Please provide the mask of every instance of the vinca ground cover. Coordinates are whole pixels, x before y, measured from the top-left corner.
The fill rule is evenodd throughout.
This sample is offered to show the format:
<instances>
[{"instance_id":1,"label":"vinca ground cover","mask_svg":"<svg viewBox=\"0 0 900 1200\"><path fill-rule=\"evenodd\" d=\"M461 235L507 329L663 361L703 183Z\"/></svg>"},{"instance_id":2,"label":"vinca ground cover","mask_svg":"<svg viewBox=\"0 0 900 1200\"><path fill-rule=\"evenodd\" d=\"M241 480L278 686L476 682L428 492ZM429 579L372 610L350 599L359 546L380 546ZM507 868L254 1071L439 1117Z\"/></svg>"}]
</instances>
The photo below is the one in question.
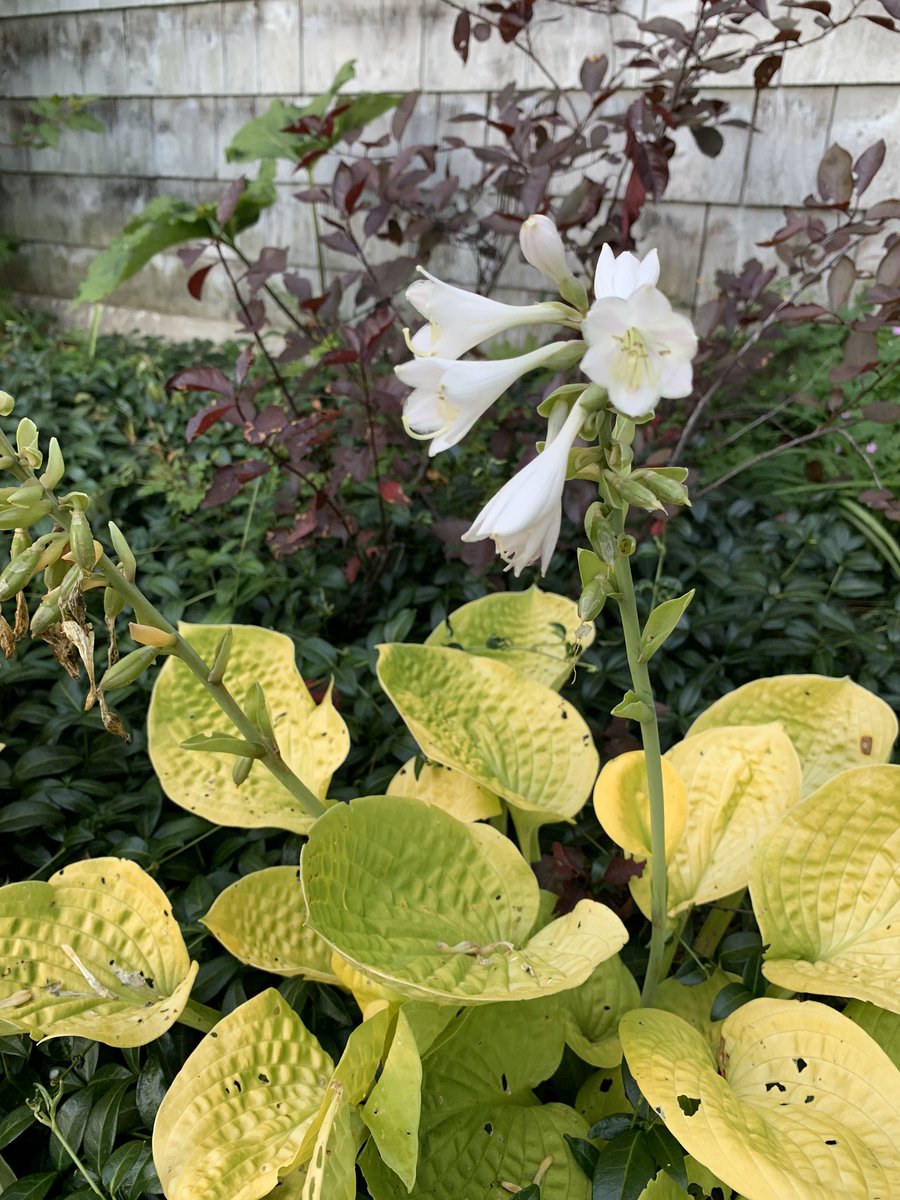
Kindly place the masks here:
<instances>
[{"instance_id":1,"label":"vinca ground cover","mask_svg":"<svg viewBox=\"0 0 900 1200\"><path fill-rule=\"evenodd\" d=\"M783 497L721 487L661 528L658 512L687 499L684 470L633 465L630 445L664 390L676 398L689 384L693 334L685 318L670 319L652 260L604 254L590 298L547 221L523 225L522 253L560 288L563 324L572 336L539 355L566 361L571 381L541 404L547 448L511 479L488 445L491 415L466 414L466 403L487 411L511 369L471 360L413 375L404 419L449 452L435 495L473 519L469 537L488 536L515 570L514 586L491 565L479 575L432 534L436 515L396 504L397 561L356 585L345 546L322 544L287 560L261 557L269 493L245 492L226 521L201 516L172 533L202 486L203 458L173 463L160 453L171 416L128 444L162 473L121 475L115 454L98 463L25 386L0 456L11 546L1 585L10 651L29 629L84 681L64 677L45 651L25 644L0 677L15 699L3 738L8 833L27 834L32 879L0 890L7 1112L0 1126L10 1196L826 1196L836 1177L846 1192L882 1200L897 1187L896 592L890 542L828 502L805 512ZM101 395L82 391L74 413L103 412L113 438L153 401L161 373L147 351L133 413L103 402L116 367L87 356ZM584 513L584 530L562 520L562 487L567 474L599 494ZM21 330L10 330L7 355L27 378L31 348ZM410 301L431 320L443 283L410 291ZM654 373L651 359L672 337L670 375ZM534 561L551 568L539 588L520 574ZM442 347L451 365L477 338L467 317L468 344ZM220 432L223 463L242 443ZM364 514L373 494L362 485L351 499Z\"/></svg>"}]
</instances>

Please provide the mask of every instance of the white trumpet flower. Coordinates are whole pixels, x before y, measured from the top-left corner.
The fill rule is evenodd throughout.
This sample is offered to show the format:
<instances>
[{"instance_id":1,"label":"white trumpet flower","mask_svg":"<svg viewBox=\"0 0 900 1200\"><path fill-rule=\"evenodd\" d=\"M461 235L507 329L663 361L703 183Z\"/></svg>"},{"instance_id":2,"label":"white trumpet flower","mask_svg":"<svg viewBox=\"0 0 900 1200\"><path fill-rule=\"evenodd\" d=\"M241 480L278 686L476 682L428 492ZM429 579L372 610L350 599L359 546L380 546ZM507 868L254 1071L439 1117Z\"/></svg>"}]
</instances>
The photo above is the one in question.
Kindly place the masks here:
<instances>
[{"instance_id":1,"label":"white trumpet flower","mask_svg":"<svg viewBox=\"0 0 900 1200\"><path fill-rule=\"evenodd\" d=\"M494 540L498 553L517 577L526 566L540 560L542 574L546 573L559 536L562 510L562 493L566 478L569 454L585 420L586 411L577 402L553 437L553 418L545 449L501 488L482 510L461 540L471 542L489 538Z\"/></svg>"},{"instance_id":2,"label":"white trumpet flower","mask_svg":"<svg viewBox=\"0 0 900 1200\"><path fill-rule=\"evenodd\" d=\"M690 321L673 311L666 297L649 283L637 287L626 299L613 295L596 300L583 321L582 334L588 348L581 362L581 369L592 381L607 389L610 402L617 411L631 418L641 418L653 412L659 399L685 397L692 389L692 360L697 348L697 339ZM630 268L621 277L623 289L634 276Z\"/></svg>"},{"instance_id":3,"label":"white trumpet flower","mask_svg":"<svg viewBox=\"0 0 900 1200\"><path fill-rule=\"evenodd\" d=\"M535 214L527 218L520 228L519 238L522 255L529 264L548 277L559 287L573 277L566 261L565 247L556 226L551 219L543 215Z\"/></svg>"},{"instance_id":4,"label":"white trumpet flower","mask_svg":"<svg viewBox=\"0 0 900 1200\"><path fill-rule=\"evenodd\" d=\"M603 244L595 272L594 293L595 300L613 297L627 300L640 286L655 286L659 279L660 267L657 250L653 249L642 259L627 251L615 256L609 244Z\"/></svg>"},{"instance_id":5,"label":"white trumpet flower","mask_svg":"<svg viewBox=\"0 0 900 1200\"><path fill-rule=\"evenodd\" d=\"M419 268L424 278L415 282L407 289L406 296L409 302L430 323L417 330L410 340L410 347L416 355L456 359L481 342L509 329L534 324L572 324L573 310L555 301L522 306L505 304L443 282Z\"/></svg>"},{"instance_id":6,"label":"white trumpet flower","mask_svg":"<svg viewBox=\"0 0 900 1200\"><path fill-rule=\"evenodd\" d=\"M404 426L412 437L431 440L428 454L433 455L458 443L494 402L521 376L543 365L572 366L583 353L584 344L579 341L550 344L523 355L505 359L485 361L461 361L440 357L420 357L396 367L395 372L401 381L414 389L405 401L403 415Z\"/></svg>"}]
</instances>

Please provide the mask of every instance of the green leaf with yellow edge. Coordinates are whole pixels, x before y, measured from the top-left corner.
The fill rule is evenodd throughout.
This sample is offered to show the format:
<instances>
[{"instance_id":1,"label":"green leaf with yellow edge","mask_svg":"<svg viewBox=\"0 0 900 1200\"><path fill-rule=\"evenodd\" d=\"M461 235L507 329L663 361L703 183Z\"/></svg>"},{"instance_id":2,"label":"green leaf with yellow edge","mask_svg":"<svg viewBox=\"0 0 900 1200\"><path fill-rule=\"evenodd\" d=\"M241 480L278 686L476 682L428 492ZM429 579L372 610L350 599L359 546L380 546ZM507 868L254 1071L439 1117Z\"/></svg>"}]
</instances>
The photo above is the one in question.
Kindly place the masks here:
<instances>
[{"instance_id":1,"label":"green leaf with yellow edge","mask_svg":"<svg viewBox=\"0 0 900 1200\"><path fill-rule=\"evenodd\" d=\"M578 615L576 603L564 596L545 592L534 586L524 591L491 593L467 604L451 613L427 638L425 644L431 646L456 646L468 653L501 661L534 681L557 690L570 678L581 653L593 643L595 632L593 624L584 624ZM576 631L585 629L584 637L576 640Z\"/></svg>"},{"instance_id":2,"label":"green leaf with yellow edge","mask_svg":"<svg viewBox=\"0 0 900 1200\"><path fill-rule=\"evenodd\" d=\"M797 991L846 996L870 1002L894 1012L900 1012L900 878L900 766L882 765L852 769L834 778L790 812L759 846L750 875L751 896L764 945L768 945L762 972L774 984Z\"/></svg>"},{"instance_id":3,"label":"green leaf with yellow edge","mask_svg":"<svg viewBox=\"0 0 900 1200\"><path fill-rule=\"evenodd\" d=\"M622 1018L620 1034L627 1062L644 1096L689 1153L733 1188L756 1200L825 1200L837 1191L854 1200L886 1200L900 1194L900 1072L869 1036L846 1017L819 1003L758 999L741 1007L723 1022L719 1055L714 1055L702 1035L679 1017L654 1009L635 1010Z\"/></svg>"},{"instance_id":4,"label":"green leaf with yellow edge","mask_svg":"<svg viewBox=\"0 0 900 1200\"><path fill-rule=\"evenodd\" d=\"M413 758L403 765L391 781L386 790L387 795L413 796L442 809L462 822L486 819L499 815L501 811L501 802L497 796L481 786L462 772L441 764L426 762L416 775L415 765L417 760Z\"/></svg>"},{"instance_id":5,"label":"green leaf with yellow edge","mask_svg":"<svg viewBox=\"0 0 900 1200\"><path fill-rule=\"evenodd\" d=\"M244 828L275 827L305 834L314 820L272 775L258 763L240 787L232 781L233 759L218 753L182 749L181 744L193 735L209 733L221 728L223 714L198 678L181 661L169 656L156 679L148 714L148 753L165 792L175 803L217 824ZM229 627L234 635L224 683L233 696L242 698L254 682L262 685L282 759L319 799L325 796L334 770L344 761L350 745L346 725L334 708L330 691L317 707L297 670L293 642L282 634L253 626L196 625L181 623L178 630L207 663L212 663L217 644Z\"/></svg>"},{"instance_id":6,"label":"green leaf with yellow edge","mask_svg":"<svg viewBox=\"0 0 900 1200\"><path fill-rule=\"evenodd\" d=\"M484 788L504 798L513 808L527 812L533 825L572 818L585 803L596 776L598 758L588 726L575 708L545 685L530 680L503 663L438 647L396 644L379 647L378 674L381 684L427 757L461 771Z\"/></svg>"},{"instance_id":7,"label":"green leaf with yellow edge","mask_svg":"<svg viewBox=\"0 0 900 1200\"><path fill-rule=\"evenodd\" d=\"M594 788L593 802L596 815L607 834L627 853L646 860L651 855L649 789L645 754L640 750L621 754L607 762L601 771ZM668 862L682 837L687 819L688 799L686 787L677 770L668 759L662 758L662 765L665 824L666 856Z\"/></svg>"},{"instance_id":8,"label":"green leaf with yellow edge","mask_svg":"<svg viewBox=\"0 0 900 1200\"><path fill-rule=\"evenodd\" d=\"M598 966L587 980L578 987L562 993L558 999L564 1023L566 1042L579 1058L590 1065L600 1067L615 1067L621 1060L622 1053L617 1033L619 1018L640 1003L640 992L632 974L617 955Z\"/></svg>"},{"instance_id":9,"label":"green leaf with yellow edge","mask_svg":"<svg viewBox=\"0 0 900 1200\"><path fill-rule=\"evenodd\" d=\"M484 1003L553 994L581 984L598 964L619 951L628 935L613 911L592 901L581 901L573 911L530 936L540 908L539 888L531 869L509 840L489 825L461 823L441 810L409 797L365 797L333 808L317 821L301 854L302 878L310 925L343 957L374 979L407 996L442 1003Z\"/></svg>"},{"instance_id":10,"label":"green leaf with yellow edge","mask_svg":"<svg viewBox=\"0 0 900 1200\"><path fill-rule=\"evenodd\" d=\"M332 1067L330 1058L277 991L269 988L222 1019L188 1058L169 1089L157 1113L153 1134L153 1159L167 1200L257 1200L270 1192L289 1169L305 1133L318 1112Z\"/></svg>"},{"instance_id":11,"label":"green leaf with yellow edge","mask_svg":"<svg viewBox=\"0 0 900 1200\"><path fill-rule=\"evenodd\" d=\"M336 985L339 981L331 965L332 950L306 923L306 910L298 867L276 866L251 873L228 887L218 896L202 922L230 953L246 964L287 977L299 975L320 982Z\"/></svg>"},{"instance_id":12,"label":"green leaf with yellow edge","mask_svg":"<svg viewBox=\"0 0 900 1200\"><path fill-rule=\"evenodd\" d=\"M900 1069L900 1014L883 1009L872 1004L857 1000L851 1000L843 1010L843 1014L866 1031L885 1052L894 1064Z\"/></svg>"},{"instance_id":13,"label":"green leaf with yellow edge","mask_svg":"<svg viewBox=\"0 0 900 1200\"><path fill-rule=\"evenodd\" d=\"M897 718L887 704L871 692L847 678L833 678L817 675L785 675L755 680L724 696L699 716L688 731L688 738L712 728L729 725L753 725L781 722L799 754L803 775L803 795L808 796L833 776L851 767L887 763L899 728Z\"/></svg>"},{"instance_id":14,"label":"green leaf with yellow edge","mask_svg":"<svg viewBox=\"0 0 900 1200\"><path fill-rule=\"evenodd\" d=\"M153 1041L171 1028L186 1006L198 967L190 958L168 899L151 877L131 860L99 858L75 863L56 872L47 882L19 882L0 888L0 961L5 965L0 978L0 1017L35 1039L76 1035L118 1047L134 1047Z\"/></svg>"},{"instance_id":15,"label":"green leaf with yellow edge","mask_svg":"<svg viewBox=\"0 0 900 1200\"><path fill-rule=\"evenodd\" d=\"M524 1004L488 1006L463 1014L461 1029L424 1060L418 1166L412 1192L380 1159L372 1142L365 1147L360 1161L374 1200L454 1200L477 1196L497 1200L510 1194L503 1183L524 1187L531 1183L548 1157L552 1160L540 1183L542 1200L588 1200L591 1185L573 1159L563 1135L584 1137L588 1126L575 1111L560 1104L539 1105L532 1089L555 1072L563 1052L563 1030L555 1002L543 1000Z\"/></svg>"}]
</instances>

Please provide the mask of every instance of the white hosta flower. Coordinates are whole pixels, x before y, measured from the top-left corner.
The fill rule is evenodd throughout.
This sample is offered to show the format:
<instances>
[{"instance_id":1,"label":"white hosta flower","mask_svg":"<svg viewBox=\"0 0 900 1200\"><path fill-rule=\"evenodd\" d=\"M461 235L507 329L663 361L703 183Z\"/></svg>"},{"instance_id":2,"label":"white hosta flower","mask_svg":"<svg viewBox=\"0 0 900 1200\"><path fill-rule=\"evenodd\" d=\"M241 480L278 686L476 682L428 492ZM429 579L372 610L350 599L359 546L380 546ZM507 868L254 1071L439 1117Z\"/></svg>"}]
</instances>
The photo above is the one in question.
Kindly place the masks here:
<instances>
[{"instance_id":1,"label":"white hosta flower","mask_svg":"<svg viewBox=\"0 0 900 1200\"><path fill-rule=\"evenodd\" d=\"M631 255L622 255L610 266L609 259L603 266L603 284L609 291L594 302L582 323L582 335L588 348L581 362L581 370L594 382L606 389L612 406L627 417L640 418L652 413L660 398L686 397L692 389L692 360L697 348L697 339L690 321L673 311L669 302L649 281L628 290L641 275L655 278L659 270L654 251L641 263ZM632 260L620 269L619 264L624 257Z\"/></svg>"},{"instance_id":2,"label":"white hosta flower","mask_svg":"<svg viewBox=\"0 0 900 1200\"><path fill-rule=\"evenodd\" d=\"M395 372L401 381L414 389L404 402L403 423L411 436L431 440L429 453L433 455L458 443L493 403L522 375L543 365L570 366L579 359L584 347L581 341L549 344L525 355L491 361L461 361L440 357L421 357L395 367Z\"/></svg>"},{"instance_id":3,"label":"white hosta flower","mask_svg":"<svg viewBox=\"0 0 900 1200\"><path fill-rule=\"evenodd\" d=\"M627 251L615 256L609 244L604 244L599 257L595 274L594 294L595 300L611 297L627 299L640 287L648 285L655 286L658 281L660 270L657 250L651 250L642 261L631 253Z\"/></svg>"},{"instance_id":4,"label":"white hosta flower","mask_svg":"<svg viewBox=\"0 0 900 1200\"><path fill-rule=\"evenodd\" d=\"M494 539L497 551L517 577L527 565L539 560L542 573L546 573L559 536L562 508L562 494L566 476L569 454L585 420L586 412L576 402L555 438L549 439L542 453L514 476L486 505L461 540L472 542L487 538Z\"/></svg>"},{"instance_id":5,"label":"white hosta flower","mask_svg":"<svg viewBox=\"0 0 900 1200\"><path fill-rule=\"evenodd\" d=\"M428 320L429 324L420 328L411 338L410 345L416 355L431 355L445 359L456 359L481 342L497 334L516 327L538 324L572 324L565 319L572 316L571 310L555 301L523 306L502 303L442 282L419 267L424 278L415 282L407 289L406 296L411 305Z\"/></svg>"},{"instance_id":6,"label":"white hosta flower","mask_svg":"<svg viewBox=\"0 0 900 1200\"><path fill-rule=\"evenodd\" d=\"M520 247L523 256L528 263L547 276L559 287L572 277L566 261L565 247L558 231L552 220L546 216L535 214L527 218L522 224L519 235Z\"/></svg>"}]
</instances>

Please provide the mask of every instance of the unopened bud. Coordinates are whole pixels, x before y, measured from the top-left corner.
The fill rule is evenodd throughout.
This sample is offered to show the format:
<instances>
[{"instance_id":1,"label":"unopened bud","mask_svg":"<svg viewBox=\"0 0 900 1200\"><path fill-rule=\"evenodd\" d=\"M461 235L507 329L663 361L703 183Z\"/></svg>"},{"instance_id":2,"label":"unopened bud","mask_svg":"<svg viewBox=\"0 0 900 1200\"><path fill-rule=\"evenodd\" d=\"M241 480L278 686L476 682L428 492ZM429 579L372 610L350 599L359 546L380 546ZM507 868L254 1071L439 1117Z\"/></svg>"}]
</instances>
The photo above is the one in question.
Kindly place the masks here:
<instances>
[{"instance_id":1,"label":"unopened bud","mask_svg":"<svg viewBox=\"0 0 900 1200\"><path fill-rule=\"evenodd\" d=\"M133 641L145 646L151 646L161 649L171 648L177 644L177 636L156 627L131 622L129 626L129 633Z\"/></svg>"},{"instance_id":2,"label":"unopened bud","mask_svg":"<svg viewBox=\"0 0 900 1200\"><path fill-rule=\"evenodd\" d=\"M578 601L577 611L580 618L583 622L591 622L600 614L608 598L614 590L614 586L608 576L601 573L595 576L584 588Z\"/></svg>"},{"instance_id":3,"label":"unopened bud","mask_svg":"<svg viewBox=\"0 0 900 1200\"><path fill-rule=\"evenodd\" d=\"M4 391L0 391L0 416L8 416L12 414L15 404L14 398L8 393Z\"/></svg>"},{"instance_id":4,"label":"unopened bud","mask_svg":"<svg viewBox=\"0 0 900 1200\"><path fill-rule=\"evenodd\" d=\"M77 564L68 569L58 589L58 602L61 609L66 607L83 578L83 571Z\"/></svg>"},{"instance_id":5,"label":"unopened bud","mask_svg":"<svg viewBox=\"0 0 900 1200\"><path fill-rule=\"evenodd\" d=\"M32 540L29 530L22 528L17 528L14 533L11 543L10 550L10 559L13 560L32 546Z\"/></svg>"},{"instance_id":6,"label":"unopened bud","mask_svg":"<svg viewBox=\"0 0 900 1200\"><path fill-rule=\"evenodd\" d=\"M635 553L637 544L635 539L632 535L622 534L617 540L617 550L620 555L624 557L630 557Z\"/></svg>"},{"instance_id":7,"label":"unopened bud","mask_svg":"<svg viewBox=\"0 0 900 1200\"><path fill-rule=\"evenodd\" d=\"M49 629L61 622L62 615L55 593L52 597L48 596L40 604L31 618L30 629L33 637L39 637Z\"/></svg>"},{"instance_id":8,"label":"unopened bud","mask_svg":"<svg viewBox=\"0 0 900 1200\"><path fill-rule=\"evenodd\" d=\"M18 594L27 584L36 572L41 552L41 546L35 545L25 550L10 562L0 575L0 602L7 600Z\"/></svg>"},{"instance_id":9,"label":"unopened bud","mask_svg":"<svg viewBox=\"0 0 900 1200\"><path fill-rule=\"evenodd\" d=\"M264 737L274 741L274 731L262 687L256 682L249 687L244 702L244 709L249 719Z\"/></svg>"},{"instance_id":10,"label":"unopened bud","mask_svg":"<svg viewBox=\"0 0 900 1200\"><path fill-rule=\"evenodd\" d=\"M114 548L119 558L119 568L128 582L134 582L136 575L136 559L127 541L115 523L109 522L109 531Z\"/></svg>"},{"instance_id":11,"label":"unopened bud","mask_svg":"<svg viewBox=\"0 0 900 1200\"><path fill-rule=\"evenodd\" d=\"M38 570L46 570L60 560L68 544L68 535L64 532L55 532L39 540L46 542L38 566Z\"/></svg>"},{"instance_id":12,"label":"unopened bud","mask_svg":"<svg viewBox=\"0 0 900 1200\"><path fill-rule=\"evenodd\" d=\"M145 670L153 663L159 652L155 647L143 646L128 654L107 670L100 682L98 690L102 692L108 692L128 685L136 681Z\"/></svg>"},{"instance_id":13,"label":"unopened bud","mask_svg":"<svg viewBox=\"0 0 900 1200\"><path fill-rule=\"evenodd\" d=\"M70 564L62 559L59 559L48 566L44 571L44 582L48 592L52 592L60 586L68 571ZM65 544L68 544L67 539Z\"/></svg>"},{"instance_id":14,"label":"unopened bud","mask_svg":"<svg viewBox=\"0 0 900 1200\"><path fill-rule=\"evenodd\" d=\"M642 468L635 472L633 477L650 490L662 502L677 505L690 505L690 501L687 488L682 480L672 473L678 469L667 470L667 469ZM684 478L688 474L685 469Z\"/></svg>"},{"instance_id":15,"label":"unopened bud","mask_svg":"<svg viewBox=\"0 0 900 1200\"><path fill-rule=\"evenodd\" d=\"M70 552L74 562L86 572L92 572L96 562L95 544L87 517L81 509L76 508L72 513L69 534Z\"/></svg>"},{"instance_id":16,"label":"unopened bud","mask_svg":"<svg viewBox=\"0 0 900 1200\"><path fill-rule=\"evenodd\" d=\"M547 276L559 287L572 277L566 261L565 247L556 226L551 219L543 215L535 214L527 218L520 228L519 238L522 255L528 263Z\"/></svg>"},{"instance_id":17,"label":"unopened bud","mask_svg":"<svg viewBox=\"0 0 900 1200\"><path fill-rule=\"evenodd\" d=\"M229 627L219 640L214 653L213 662L208 675L208 682L212 684L220 684L224 678L227 668L233 640L233 630Z\"/></svg>"},{"instance_id":18,"label":"unopened bud","mask_svg":"<svg viewBox=\"0 0 900 1200\"><path fill-rule=\"evenodd\" d=\"M657 511L661 506L660 501L650 489L631 476L620 476L611 471L606 471L606 479L611 492L621 500L630 505L650 511Z\"/></svg>"},{"instance_id":19,"label":"unopened bud","mask_svg":"<svg viewBox=\"0 0 900 1200\"><path fill-rule=\"evenodd\" d=\"M594 502L589 507L585 515L585 531L592 548L600 559L606 564L611 565L615 562L616 554L616 536L610 524L601 502Z\"/></svg>"},{"instance_id":20,"label":"unopened bud","mask_svg":"<svg viewBox=\"0 0 900 1200\"><path fill-rule=\"evenodd\" d=\"M104 591L104 616L107 623L114 620L123 610L125 606L125 600L117 590L111 586L107 586Z\"/></svg>"},{"instance_id":21,"label":"unopened bud","mask_svg":"<svg viewBox=\"0 0 900 1200\"><path fill-rule=\"evenodd\" d=\"M16 489L8 495L7 502L18 507L27 508L44 498L45 493L43 487L39 484L27 485Z\"/></svg>"},{"instance_id":22,"label":"unopened bud","mask_svg":"<svg viewBox=\"0 0 900 1200\"><path fill-rule=\"evenodd\" d=\"M38 431L36 425L28 418L22 418L17 428L17 451L21 461L35 470L41 466L42 460L42 455L38 447Z\"/></svg>"},{"instance_id":23,"label":"unopened bud","mask_svg":"<svg viewBox=\"0 0 900 1200\"><path fill-rule=\"evenodd\" d=\"M65 472L65 466L58 440L54 436L50 442L46 468L40 479L41 484L49 490L55 488L62 479Z\"/></svg>"},{"instance_id":24,"label":"unopened bud","mask_svg":"<svg viewBox=\"0 0 900 1200\"><path fill-rule=\"evenodd\" d=\"M34 503L27 507L11 505L0 513L0 530L12 530L20 527L25 528L35 524L48 514L51 506L49 497Z\"/></svg>"},{"instance_id":25,"label":"unopened bud","mask_svg":"<svg viewBox=\"0 0 900 1200\"><path fill-rule=\"evenodd\" d=\"M232 772L232 779L236 787L240 787L245 782L249 775L254 762L254 758L244 757L240 757L235 760Z\"/></svg>"}]
</instances>

